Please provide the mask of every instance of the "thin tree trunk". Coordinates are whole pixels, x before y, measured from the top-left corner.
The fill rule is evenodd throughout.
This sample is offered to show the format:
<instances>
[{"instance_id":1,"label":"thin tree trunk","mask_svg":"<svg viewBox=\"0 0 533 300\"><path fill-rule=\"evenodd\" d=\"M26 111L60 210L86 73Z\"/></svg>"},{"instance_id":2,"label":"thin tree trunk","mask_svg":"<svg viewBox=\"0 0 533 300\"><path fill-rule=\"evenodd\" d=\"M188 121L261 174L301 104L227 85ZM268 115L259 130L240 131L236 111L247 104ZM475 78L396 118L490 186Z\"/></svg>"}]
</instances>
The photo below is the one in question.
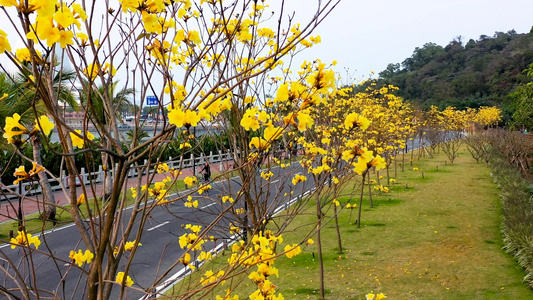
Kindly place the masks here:
<instances>
[{"instance_id":1,"label":"thin tree trunk","mask_svg":"<svg viewBox=\"0 0 533 300\"><path fill-rule=\"evenodd\" d=\"M406 152L402 153L402 166L401 164L402 168L402 172L404 172L405 158L405 153Z\"/></svg>"},{"instance_id":2,"label":"thin tree trunk","mask_svg":"<svg viewBox=\"0 0 533 300\"><path fill-rule=\"evenodd\" d=\"M368 188L369 196L370 208L373 208L372 191L372 187L370 183L370 173L367 173L368 179Z\"/></svg>"},{"instance_id":3,"label":"thin tree trunk","mask_svg":"<svg viewBox=\"0 0 533 300\"><path fill-rule=\"evenodd\" d=\"M39 179L39 183L42 189L43 201L43 212L41 216L40 216L42 220L55 220L56 215L55 198L46 174L45 172L38 172ZM42 166L41 153L42 144L40 135L38 133L32 137L32 141L33 159L36 164Z\"/></svg>"},{"instance_id":4,"label":"thin tree trunk","mask_svg":"<svg viewBox=\"0 0 533 300\"><path fill-rule=\"evenodd\" d=\"M334 218L337 235L338 247L338 253L341 254L343 253L342 245L342 241L341 236L339 225L337 211L337 207L335 203L333 204L334 212ZM333 196L336 201L337 201L337 188L336 184L333 184L333 188L334 194Z\"/></svg>"},{"instance_id":5,"label":"thin tree trunk","mask_svg":"<svg viewBox=\"0 0 533 300\"><path fill-rule=\"evenodd\" d=\"M412 166L413 166L414 154L415 151L414 146L414 140L413 138L412 142L411 157L411 161L410 159L411 165Z\"/></svg>"},{"instance_id":6,"label":"thin tree trunk","mask_svg":"<svg viewBox=\"0 0 533 300\"><path fill-rule=\"evenodd\" d=\"M320 193L317 192L315 196L316 207L317 211L317 217L318 219L316 227L317 228L316 232L317 236L318 259L319 261L319 275L320 295L320 299L324 299L325 297L324 280L324 270L322 253L321 232L321 224L322 214L320 204Z\"/></svg>"},{"instance_id":7,"label":"thin tree trunk","mask_svg":"<svg viewBox=\"0 0 533 300\"><path fill-rule=\"evenodd\" d=\"M394 178L397 178L397 156L395 156L394 159L394 174L395 172ZM388 182L388 185L390 185L390 182Z\"/></svg>"},{"instance_id":8,"label":"thin tree trunk","mask_svg":"<svg viewBox=\"0 0 533 300\"><path fill-rule=\"evenodd\" d=\"M359 229L361 226L361 222L362 206L364 190L364 186L366 174L366 170L365 173L362 174L362 184L361 188L359 205L358 210L358 218L357 223Z\"/></svg>"},{"instance_id":9,"label":"thin tree trunk","mask_svg":"<svg viewBox=\"0 0 533 300\"><path fill-rule=\"evenodd\" d=\"M390 164L391 164L390 160L391 158L387 155L386 168L387 181L387 185L390 185Z\"/></svg>"},{"instance_id":10,"label":"thin tree trunk","mask_svg":"<svg viewBox=\"0 0 533 300\"><path fill-rule=\"evenodd\" d=\"M105 216L101 233L101 237L99 245L96 247L94 255L94 262L90 267L87 279L89 285L87 293L87 299L109 299L109 297L113 284L106 282L103 284L96 284L102 281L107 270L112 268L119 262L108 260L105 272L103 269L105 256L110 254L106 254L107 246L113 232L113 228L115 220L114 217L118 207L118 203L120 200L120 187L123 186L126 176L128 167L125 167L124 161L119 161L118 166L115 171L117 172L115 178L114 183L116 187L108 201L109 204L102 213Z\"/></svg>"},{"instance_id":11,"label":"thin tree trunk","mask_svg":"<svg viewBox=\"0 0 533 300\"><path fill-rule=\"evenodd\" d=\"M104 196L103 201L107 201L111 196L113 192L113 179L112 172L116 172L113 165L111 160L108 154L104 153L102 153L102 163L104 170Z\"/></svg>"}]
</instances>

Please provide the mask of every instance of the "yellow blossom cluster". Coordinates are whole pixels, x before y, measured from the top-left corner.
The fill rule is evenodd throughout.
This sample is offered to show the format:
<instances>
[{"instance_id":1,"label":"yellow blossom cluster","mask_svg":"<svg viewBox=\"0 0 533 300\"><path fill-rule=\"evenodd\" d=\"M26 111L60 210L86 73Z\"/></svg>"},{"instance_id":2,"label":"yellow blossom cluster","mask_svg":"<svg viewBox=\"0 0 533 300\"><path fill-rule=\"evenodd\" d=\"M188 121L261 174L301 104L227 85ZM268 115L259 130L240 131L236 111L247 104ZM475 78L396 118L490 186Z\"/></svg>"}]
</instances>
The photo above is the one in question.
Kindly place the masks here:
<instances>
[{"instance_id":1,"label":"yellow blossom cluster","mask_svg":"<svg viewBox=\"0 0 533 300\"><path fill-rule=\"evenodd\" d=\"M85 144L85 139L89 140L93 140L95 139L94 135L91 132L87 131L84 135L81 130L75 130L74 132L70 132L70 136L72 141L73 146L79 148L83 148Z\"/></svg>"},{"instance_id":2,"label":"yellow blossom cluster","mask_svg":"<svg viewBox=\"0 0 533 300\"><path fill-rule=\"evenodd\" d=\"M179 244L182 249L184 249L201 250L203 244L208 240L205 238L199 238L199 234L203 226L197 225L186 224L185 229L189 229L191 231L190 233L186 233L179 237Z\"/></svg>"},{"instance_id":3,"label":"yellow blossom cluster","mask_svg":"<svg viewBox=\"0 0 533 300\"><path fill-rule=\"evenodd\" d=\"M191 264L193 257L191 254L191 251L196 253L198 261L204 261L212 259L212 254L209 252L202 251L203 244L209 240L213 240L213 237L200 237L201 235L202 225L197 225L187 224L183 228L190 230L190 233L186 233L179 237L179 244L182 249L186 249L186 252L180 257L179 262L188 267L192 270L197 269L195 265ZM201 252L197 255L197 251Z\"/></svg>"},{"instance_id":4,"label":"yellow blossom cluster","mask_svg":"<svg viewBox=\"0 0 533 300\"><path fill-rule=\"evenodd\" d=\"M193 200L192 196L188 196L186 202L184 203L185 207L188 207L193 208L191 207L197 208L198 206L198 200Z\"/></svg>"},{"instance_id":5,"label":"yellow blossom cluster","mask_svg":"<svg viewBox=\"0 0 533 300\"><path fill-rule=\"evenodd\" d=\"M40 172L45 170L43 167L35 163L32 163L33 166L31 170L28 172L25 171L25 166L23 165L15 169L14 175L17 177L13 184L17 184L19 182L24 180L28 181L32 180L35 175Z\"/></svg>"},{"instance_id":6,"label":"yellow blossom cluster","mask_svg":"<svg viewBox=\"0 0 533 300\"><path fill-rule=\"evenodd\" d=\"M85 263L90 264L93 258L94 258L94 254L89 250L85 250L84 254L80 248L77 252L73 251L70 251L69 258L80 267Z\"/></svg>"},{"instance_id":7,"label":"yellow blossom cluster","mask_svg":"<svg viewBox=\"0 0 533 300\"><path fill-rule=\"evenodd\" d=\"M118 272L116 277L115 282L119 284L124 284L129 287L130 285L131 287L134 283L130 276L125 276L125 273L123 272Z\"/></svg>"},{"instance_id":8,"label":"yellow blossom cluster","mask_svg":"<svg viewBox=\"0 0 533 300\"><path fill-rule=\"evenodd\" d=\"M306 181L307 179L307 177L303 175L297 174L296 174L292 180L293 185L295 185L295 186L300 182Z\"/></svg>"},{"instance_id":9,"label":"yellow blossom cluster","mask_svg":"<svg viewBox=\"0 0 533 300\"><path fill-rule=\"evenodd\" d=\"M493 125L499 124L497 123L500 122L502 118L502 113L500 109L496 107L480 107L476 112L473 118L474 122L484 126Z\"/></svg>"},{"instance_id":10,"label":"yellow blossom cluster","mask_svg":"<svg viewBox=\"0 0 533 300\"><path fill-rule=\"evenodd\" d=\"M388 297L384 294L383 293L375 294L372 292L366 295L366 300L381 300L386 298Z\"/></svg>"},{"instance_id":11,"label":"yellow blossom cluster","mask_svg":"<svg viewBox=\"0 0 533 300\"><path fill-rule=\"evenodd\" d=\"M27 127L20 123L21 117L18 113L14 113L12 117L7 117L5 120L4 132L3 137L7 139L8 143L14 144L15 137L25 134L30 135L36 134L42 130L43 135L49 135L55 125L50 120L47 115L43 115L34 121L33 129L29 130Z\"/></svg>"},{"instance_id":12,"label":"yellow blossom cluster","mask_svg":"<svg viewBox=\"0 0 533 300\"><path fill-rule=\"evenodd\" d=\"M19 245L20 246L25 246L29 247L32 243L34 245L37 250L38 248L41 243L38 236L32 236L32 234L23 232L22 231L18 231L17 237L11 238L10 242L11 244L11 248L14 249Z\"/></svg>"},{"instance_id":13,"label":"yellow blossom cluster","mask_svg":"<svg viewBox=\"0 0 533 300\"><path fill-rule=\"evenodd\" d=\"M33 40L37 45L40 41L45 42L48 47L52 47L56 42L63 48L74 44L73 39L74 35L72 31L74 24L79 31L81 28L81 23L87 19L86 13L81 4L75 3L69 5L56 0L32 0L28 1L18 0L1 0L0 5L7 7L15 6L17 10L26 14L36 13L35 21L26 35L27 38Z\"/></svg>"},{"instance_id":14,"label":"yellow blossom cluster","mask_svg":"<svg viewBox=\"0 0 533 300\"><path fill-rule=\"evenodd\" d=\"M160 174L169 174L160 181L154 182L152 186L143 185L141 188L141 197L149 197L155 200L155 205L164 205L182 198L178 197L175 199L170 199L170 195L169 190L175 186L181 171L174 168L170 168L166 163L160 163L155 166L155 171ZM192 201L192 197L189 196L184 203L186 207L198 207L198 201ZM186 185L191 186L197 182L196 177L186 177L184 181ZM138 195L138 191L136 187L131 187L130 190L132 198L137 199Z\"/></svg>"},{"instance_id":15,"label":"yellow blossom cluster","mask_svg":"<svg viewBox=\"0 0 533 300\"><path fill-rule=\"evenodd\" d=\"M389 188L385 186L381 185L378 185L374 186L374 189L378 191L383 193L387 193L389 192Z\"/></svg>"},{"instance_id":16,"label":"yellow blossom cluster","mask_svg":"<svg viewBox=\"0 0 533 300\"><path fill-rule=\"evenodd\" d=\"M129 241L124 244L123 252L124 251L131 251L136 247L141 246L143 245L135 240L133 241ZM113 255L116 257L119 252L119 249L116 245L113 251Z\"/></svg>"},{"instance_id":17,"label":"yellow blossom cluster","mask_svg":"<svg viewBox=\"0 0 533 300\"><path fill-rule=\"evenodd\" d=\"M213 271L209 270L205 272L204 276L201 277L201 282L202 286L213 284L219 281L220 278L225 274L224 270L217 271L216 275ZM224 284L224 280L220 283L223 285Z\"/></svg>"},{"instance_id":18,"label":"yellow blossom cluster","mask_svg":"<svg viewBox=\"0 0 533 300\"><path fill-rule=\"evenodd\" d=\"M261 171L261 177L266 180L268 181L274 174L272 171L268 171L268 172L263 171L262 173Z\"/></svg>"},{"instance_id":19,"label":"yellow blossom cluster","mask_svg":"<svg viewBox=\"0 0 533 300\"><path fill-rule=\"evenodd\" d=\"M277 236L270 231L266 230L260 232L252 237L249 246L243 240L232 245L232 254L228 261L230 265L241 265L249 268L253 266L257 267L256 271L251 272L248 277L258 288L248 298L256 300L262 299L267 300L284 299L281 293L276 296L276 287L269 278L273 275L279 276L278 269L273 266L276 255L275 249L277 245L281 244L283 240L281 236ZM289 258L295 256L301 252L299 245L286 245L285 250L286 254Z\"/></svg>"}]
</instances>

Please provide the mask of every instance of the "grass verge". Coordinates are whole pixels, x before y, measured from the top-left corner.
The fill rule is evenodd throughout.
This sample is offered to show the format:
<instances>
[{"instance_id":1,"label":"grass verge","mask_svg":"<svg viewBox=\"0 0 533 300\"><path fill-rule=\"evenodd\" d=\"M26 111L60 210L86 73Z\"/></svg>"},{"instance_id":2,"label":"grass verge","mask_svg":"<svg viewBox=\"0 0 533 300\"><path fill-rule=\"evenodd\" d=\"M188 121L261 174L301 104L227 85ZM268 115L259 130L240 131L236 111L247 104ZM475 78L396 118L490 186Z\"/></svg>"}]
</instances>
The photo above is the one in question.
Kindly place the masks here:
<instances>
[{"instance_id":1,"label":"grass verge","mask_svg":"<svg viewBox=\"0 0 533 300\"><path fill-rule=\"evenodd\" d=\"M363 299L368 292L383 292L391 299L528 299L533 297L532 293L522 281L525 274L512 257L504 252L500 228L502 212L497 188L490 177L490 171L482 164L477 164L464 149L453 165L447 163L443 153L436 154L434 158L415 161L413 167L405 167L405 172L398 171L398 178L388 194L373 194L374 208L369 208L368 200L364 201L361 228L355 225L357 210L344 209L339 216L344 252L338 255L335 229L332 223L326 225L322 231L325 268L326 299ZM270 278L286 299L318 299L318 265L316 244L305 247L301 255L291 259L279 257L274 264L279 270L279 277ZM283 236L285 245L301 241L316 217L308 215L303 215L296 218ZM231 293L240 295L243 300L256 289L244 273L241 278L232 280L242 283ZM229 286L224 286L217 294L222 295ZM206 270L201 270L194 276L200 276ZM192 280L187 279L181 284L186 284ZM225 257L219 257L219 262L224 261Z\"/></svg>"}]
</instances>

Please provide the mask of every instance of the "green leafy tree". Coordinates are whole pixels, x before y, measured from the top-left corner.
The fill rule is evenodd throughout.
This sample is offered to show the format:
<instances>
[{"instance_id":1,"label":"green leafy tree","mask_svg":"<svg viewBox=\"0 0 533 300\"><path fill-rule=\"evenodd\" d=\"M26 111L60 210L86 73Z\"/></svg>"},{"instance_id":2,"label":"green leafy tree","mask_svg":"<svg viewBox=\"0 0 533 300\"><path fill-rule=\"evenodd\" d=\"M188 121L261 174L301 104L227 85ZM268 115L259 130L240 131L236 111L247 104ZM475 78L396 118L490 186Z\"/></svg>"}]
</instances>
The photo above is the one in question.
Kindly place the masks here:
<instances>
[{"instance_id":1,"label":"green leafy tree","mask_svg":"<svg viewBox=\"0 0 533 300\"><path fill-rule=\"evenodd\" d=\"M511 95L514 101L515 106L515 110L512 116L514 126L523 129L533 129L533 83L529 83L518 86L517 88ZM529 69L524 70L528 77L533 78L533 64L531 64Z\"/></svg>"}]
</instances>

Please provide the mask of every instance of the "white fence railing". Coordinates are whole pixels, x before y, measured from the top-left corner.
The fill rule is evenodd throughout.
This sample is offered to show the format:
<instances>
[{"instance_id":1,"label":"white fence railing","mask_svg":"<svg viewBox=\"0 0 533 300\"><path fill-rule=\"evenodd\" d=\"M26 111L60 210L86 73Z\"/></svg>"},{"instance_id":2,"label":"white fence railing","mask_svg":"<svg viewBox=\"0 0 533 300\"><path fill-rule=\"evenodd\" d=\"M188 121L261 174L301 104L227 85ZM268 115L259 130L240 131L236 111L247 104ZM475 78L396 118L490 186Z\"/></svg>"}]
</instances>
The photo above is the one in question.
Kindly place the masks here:
<instances>
[{"instance_id":1,"label":"white fence railing","mask_svg":"<svg viewBox=\"0 0 533 300\"><path fill-rule=\"evenodd\" d=\"M233 154L229 152L225 153L218 151L218 154L213 154L211 151L209 156L202 155L198 158L191 154L191 158L181 160L181 158L173 160L171 156L166 162L169 168L180 168L180 164L183 170L195 166L194 174L197 175L197 169L202 166L206 160L212 165L218 163L220 172L224 170L224 162L233 161ZM11 185L1 188L0 201L12 198L16 198L20 195L33 195L42 193L42 189L38 182L25 182L21 184ZM97 172L87 173L85 168L81 168L79 175L76 179L76 185L88 185L91 181L94 183L102 183L104 180L105 172L100 164ZM150 168L146 168L149 162L146 159L143 164L137 168L133 167L129 169L128 177L135 177L139 176L139 169L144 171L143 175L147 174L147 169L151 173L155 172L156 163L151 163ZM53 191L62 189L62 187L69 188L69 178L64 170L59 182L54 179L49 179ZM114 176L113 170L109 170L109 176Z\"/></svg>"}]
</instances>

